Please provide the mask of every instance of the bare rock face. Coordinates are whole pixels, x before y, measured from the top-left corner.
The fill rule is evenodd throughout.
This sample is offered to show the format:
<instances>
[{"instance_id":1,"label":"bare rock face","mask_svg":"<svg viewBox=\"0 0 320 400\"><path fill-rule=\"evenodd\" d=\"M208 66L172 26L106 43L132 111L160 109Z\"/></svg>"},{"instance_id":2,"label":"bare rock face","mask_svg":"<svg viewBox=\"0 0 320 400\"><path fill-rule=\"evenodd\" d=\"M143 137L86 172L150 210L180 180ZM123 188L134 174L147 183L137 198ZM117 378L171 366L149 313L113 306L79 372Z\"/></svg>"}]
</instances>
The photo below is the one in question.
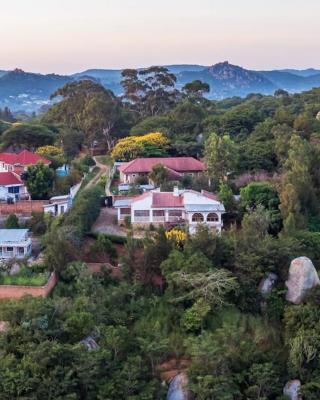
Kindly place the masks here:
<instances>
[{"instance_id":1,"label":"bare rock face","mask_svg":"<svg viewBox=\"0 0 320 400\"><path fill-rule=\"evenodd\" d=\"M261 280L259 287L259 292L264 296L270 293L274 285L278 278L278 277L276 274L272 273L268 273L266 277Z\"/></svg>"},{"instance_id":2,"label":"bare rock face","mask_svg":"<svg viewBox=\"0 0 320 400\"><path fill-rule=\"evenodd\" d=\"M190 399L189 392L186 388L188 383L188 379L185 373L180 373L173 378L170 383L169 388L167 395L167 400L188 400Z\"/></svg>"},{"instance_id":3,"label":"bare rock face","mask_svg":"<svg viewBox=\"0 0 320 400\"><path fill-rule=\"evenodd\" d=\"M289 398L291 400L302 400L302 398L299 394L301 386L301 384L300 380L290 380L292 381L288 381L283 390L283 394Z\"/></svg>"},{"instance_id":4,"label":"bare rock face","mask_svg":"<svg viewBox=\"0 0 320 400\"><path fill-rule=\"evenodd\" d=\"M289 301L295 304L300 304L303 300L306 291L320 284L318 274L313 264L309 258L305 257L300 257L292 260L289 270L289 276L286 285L288 289L286 296L287 301Z\"/></svg>"}]
</instances>

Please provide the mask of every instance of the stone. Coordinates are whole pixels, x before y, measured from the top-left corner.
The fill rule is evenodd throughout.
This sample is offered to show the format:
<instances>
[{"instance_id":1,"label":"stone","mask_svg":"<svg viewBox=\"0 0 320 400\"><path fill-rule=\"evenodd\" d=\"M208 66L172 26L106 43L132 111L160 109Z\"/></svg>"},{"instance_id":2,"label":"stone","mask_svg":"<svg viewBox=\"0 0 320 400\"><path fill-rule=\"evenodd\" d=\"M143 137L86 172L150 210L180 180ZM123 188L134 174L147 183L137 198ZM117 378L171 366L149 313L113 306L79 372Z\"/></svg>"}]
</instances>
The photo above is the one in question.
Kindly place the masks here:
<instances>
[{"instance_id":1,"label":"stone","mask_svg":"<svg viewBox=\"0 0 320 400\"><path fill-rule=\"evenodd\" d=\"M289 398L291 400L302 400L302 398L299 393L300 392L301 384L300 380L299 380L295 379L297 380L292 380L287 382L283 390L283 394Z\"/></svg>"},{"instance_id":2,"label":"stone","mask_svg":"<svg viewBox=\"0 0 320 400\"><path fill-rule=\"evenodd\" d=\"M173 378L170 383L169 388L167 395L167 400L189 400L190 398L189 392L186 388L188 384L188 379L185 373L180 373Z\"/></svg>"},{"instance_id":3,"label":"stone","mask_svg":"<svg viewBox=\"0 0 320 400\"><path fill-rule=\"evenodd\" d=\"M292 260L289 270L289 274L287 282L286 280L286 285L288 289L286 296L287 301L289 301L294 304L300 304L303 300L305 294L307 290L315 287L320 284L319 276L312 262L309 258L305 257L300 257Z\"/></svg>"},{"instance_id":4,"label":"stone","mask_svg":"<svg viewBox=\"0 0 320 400\"><path fill-rule=\"evenodd\" d=\"M319 111L316 116L316 118L319 122L320 120L320 111Z\"/></svg>"},{"instance_id":5,"label":"stone","mask_svg":"<svg viewBox=\"0 0 320 400\"><path fill-rule=\"evenodd\" d=\"M20 269L21 268L19 263L14 263L11 267L9 274L10 275L17 275L19 273Z\"/></svg>"},{"instance_id":6,"label":"stone","mask_svg":"<svg viewBox=\"0 0 320 400\"><path fill-rule=\"evenodd\" d=\"M272 273L268 273L266 277L262 279L259 285L259 292L264 296L270 293L274 285L278 278L278 277L276 274Z\"/></svg>"}]
</instances>

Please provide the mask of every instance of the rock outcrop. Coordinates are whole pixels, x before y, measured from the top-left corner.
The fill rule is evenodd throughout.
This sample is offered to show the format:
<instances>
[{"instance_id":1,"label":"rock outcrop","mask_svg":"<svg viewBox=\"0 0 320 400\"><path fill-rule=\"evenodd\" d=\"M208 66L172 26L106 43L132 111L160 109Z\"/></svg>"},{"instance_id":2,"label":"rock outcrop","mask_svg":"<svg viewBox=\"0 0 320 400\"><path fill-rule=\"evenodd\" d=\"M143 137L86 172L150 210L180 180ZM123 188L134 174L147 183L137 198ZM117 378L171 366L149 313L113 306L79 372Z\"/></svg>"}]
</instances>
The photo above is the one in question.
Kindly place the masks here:
<instances>
[{"instance_id":1,"label":"rock outcrop","mask_svg":"<svg viewBox=\"0 0 320 400\"><path fill-rule=\"evenodd\" d=\"M300 380L290 380L292 381L288 381L283 390L283 394L289 398L291 400L302 400L302 398L299 393L300 392L301 384Z\"/></svg>"},{"instance_id":2,"label":"rock outcrop","mask_svg":"<svg viewBox=\"0 0 320 400\"><path fill-rule=\"evenodd\" d=\"M167 395L167 400L189 400L190 398L189 392L186 388L188 383L188 379L185 373L181 373L176 376L176 377L172 379L170 383L169 388Z\"/></svg>"},{"instance_id":3,"label":"rock outcrop","mask_svg":"<svg viewBox=\"0 0 320 400\"><path fill-rule=\"evenodd\" d=\"M303 300L305 294L307 290L315 287L320 284L318 274L313 264L309 258L305 257L300 257L292 260L289 270L289 274L287 282L286 280L286 285L288 289L286 296L287 301L289 301L294 304L300 304Z\"/></svg>"},{"instance_id":4,"label":"rock outcrop","mask_svg":"<svg viewBox=\"0 0 320 400\"><path fill-rule=\"evenodd\" d=\"M276 274L272 273L268 273L266 277L261 280L259 287L259 292L264 296L270 293L274 285L278 278L278 277Z\"/></svg>"}]
</instances>

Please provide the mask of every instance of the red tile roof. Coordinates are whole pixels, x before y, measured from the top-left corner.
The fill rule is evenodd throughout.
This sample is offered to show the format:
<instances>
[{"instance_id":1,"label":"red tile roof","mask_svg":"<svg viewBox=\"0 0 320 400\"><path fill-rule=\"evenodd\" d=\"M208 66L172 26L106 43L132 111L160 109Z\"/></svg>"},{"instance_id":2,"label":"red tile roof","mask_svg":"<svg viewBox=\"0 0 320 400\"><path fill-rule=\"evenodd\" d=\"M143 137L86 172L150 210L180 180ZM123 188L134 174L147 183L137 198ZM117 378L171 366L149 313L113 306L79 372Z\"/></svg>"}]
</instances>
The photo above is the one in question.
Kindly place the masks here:
<instances>
[{"instance_id":1,"label":"red tile roof","mask_svg":"<svg viewBox=\"0 0 320 400\"><path fill-rule=\"evenodd\" d=\"M213 200L219 201L218 196L219 195L203 190L201 190L201 194L206 197Z\"/></svg>"},{"instance_id":2,"label":"red tile roof","mask_svg":"<svg viewBox=\"0 0 320 400\"><path fill-rule=\"evenodd\" d=\"M15 185L22 185L23 183L19 176L15 174L12 172L0 172L0 186Z\"/></svg>"},{"instance_id":3,"label":"red tile roof","mask_svg":"<svg viewBox=\"0 0 320 400\"><path fill-rule=\"evenodd\" d=\"M204 170L204 164L200 161L192 157L168 157L166 158L138 158L120 166L119 169L122 172L126 174L135 173L149 173L152 171L152 167L157 164L161 164L168 168L178 172L196 172Z\"/></svg>"},{"instance_id":4,"label":"red tile roof","mask_svg":"<svg viewBox=\"0 0 320 400\"><path fill-rule=\"evenodd\" d=\"M151 194L153 195L152 202L152 206L153 208L166 207L183 207L184 204L182 196L176 196L172 193L162 192L155 192Z\"/></svg>"},{"instance_id":5,"label":"red tile roof","mask_svg":"<svg viewBox=\"0 0 320 400\"><path fill-rule=\"evenodd\" d=\"M41 161L48 166L51 162L43 157L27 150L24 150L17 154L13 153L0 153L0 161L7 163L5 164L16 165L21 165L25 166L37 164L37 162Z\"/></svg>"}]
</instances>

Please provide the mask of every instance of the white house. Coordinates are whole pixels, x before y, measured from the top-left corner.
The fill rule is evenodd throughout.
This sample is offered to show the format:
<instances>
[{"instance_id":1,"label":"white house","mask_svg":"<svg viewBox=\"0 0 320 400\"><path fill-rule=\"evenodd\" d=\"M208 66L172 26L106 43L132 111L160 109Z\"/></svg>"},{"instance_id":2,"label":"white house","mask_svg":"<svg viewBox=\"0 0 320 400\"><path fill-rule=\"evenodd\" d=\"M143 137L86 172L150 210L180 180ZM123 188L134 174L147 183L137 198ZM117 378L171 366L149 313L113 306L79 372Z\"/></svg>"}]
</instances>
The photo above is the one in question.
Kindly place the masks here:
<instances>
[{"instance_id":1,"label":"white house","mask_svg":"<svg viewBox=\"0 0 320 400\"><path fill-rule=\"evenodd\" d=\"M51 162L43 157L35 153L33 153L27 150L23 150L18 153L0 153L0 172L8 172L13 171L19 174L26 170L28 166L38 164L36 163L41 162L49 166Z\"/></svg>"},{"instance_id":2,"label":"white house","mask_svg":"<svg viewBox=\"0 0 320 400\"><path fill-rule=\"evenodd\" d=\"M61 196L55 196L50 198L49 203L44 205L44 212L46 213L50 213L54 216L58 216L62 214L63 214L70 209L72 204L72 200L71 195L65 195Z\"/></svg>"},{"instance_id":3,"label":"white house","mask_svg":"<svg viewBox=\"0 0 320 400\"><path fill-rule=\"evenodd\" d=\"M191 190L180 190L176 187L173 192L161 192L157 190L145 193L137 197L129 198L130 197L115 200L114 206L117 210L118 216L118 222L121 223L126 217L130 217L132 225L147 225L152 224L157 225L162 224L167 226L179 224L187 224L189 227L189 232L194 233L199 223L205 224L220 233L223 225L222 215L225 211L223 204L219 202L214 194L205 191L199 192Z\"/></svg>"},{"instance_id":4,"label":"white house","mask_svg":"<svg viewBox=\"0 0 320 400\"><path fill-rule=\"evenodd\" d=\"M0 258L5 259L18 258L22 258L27 257L31 255L32 247L32 243L28 233L28 229L0 229Z\"/></svg>"},{"instance_id":5,"label":"white house","mask_svg":"<svg viewBox=\"0 0 320 400\"><path fill-rule=\"evenodd\" d=\"M0 200L5 201L9 199L17 200L24 199L29 199L29 195L27 189L24 184L19 175L13 172L0 172Z\"/></svg>"}]
</instances>

